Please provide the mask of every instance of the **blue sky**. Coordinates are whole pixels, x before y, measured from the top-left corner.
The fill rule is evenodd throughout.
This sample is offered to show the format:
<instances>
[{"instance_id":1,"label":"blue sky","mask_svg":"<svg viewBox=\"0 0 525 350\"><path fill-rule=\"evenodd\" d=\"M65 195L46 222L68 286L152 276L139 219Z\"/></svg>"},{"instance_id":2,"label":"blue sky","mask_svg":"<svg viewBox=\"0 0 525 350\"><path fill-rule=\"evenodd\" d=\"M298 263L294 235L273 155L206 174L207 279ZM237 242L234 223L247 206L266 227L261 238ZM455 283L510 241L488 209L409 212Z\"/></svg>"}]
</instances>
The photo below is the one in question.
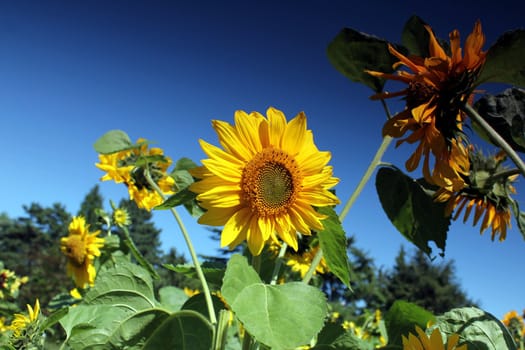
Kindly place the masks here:
<instances>
[{"instance_id":1,"label":"blue sky","mask_svg":"<svg viewBox=\"0 0 525 350\"><path fill-rule=\"evenodd\" d=\"M221 1L114 1L49 1L1 2L0 12L0 146L4 151L1 182L0 211L14 217L23 215L22 206L35 201L43 205L61 202L74 214L85 195L99 180L102 173L94 166L97 156L92 146L96 139L110 129L123 129L134 139L144 137L153 141L175 160L185 156L199 162L204 156L198 145L198 138L217 144L216 136L211 126L212 118L232 122L235 109L264 112L270 105L280 109L290 118L300 111L305 111L318 148L331 151L335 175L342 179L336 191L344 202L354 189L381 141L381 128L385 119L380 103L368 100L371 90L345 78L330 65L325 52L327 44L344 27L349 27L399 43L403 25L411 15L417 14L430 24L441 38L446 38L451 29L458 28L464 40L477 19L481 19L487 38L486 49L504 31L523 26L523 12L515 10L515 2L503 0L489 6L480 1L442 2L431 8L426 2L375 1L373 5L345 0L313 1ZM514 227L504 243L491 242L489 233L480 236L478 227L455 223L451 226L444 260L454 259L459 281L470 297L481 302L482 307L500 318L508 310L525 308L521 292L525 286L520 271L525 262L525 241ZM390 223L381 209L372 180L367 186L344 222L345 232L356 236L357 244L372 256L379 267L390 268L401 245L410 246ZM162 232L163 248L172 246L185 253L182 239L168 212L156 212L153 219ZM199 253L210 254L217 248L206 230L184 215ZM413 150L409 145L390 149L383 159L401 167ZM103 197L117 201L128 194L126 189L113 183L100 183ZM391 111L399 111L403 105L394 103ZM518 192L525 191L518 182Z\"/></svg>"}]
</instances>

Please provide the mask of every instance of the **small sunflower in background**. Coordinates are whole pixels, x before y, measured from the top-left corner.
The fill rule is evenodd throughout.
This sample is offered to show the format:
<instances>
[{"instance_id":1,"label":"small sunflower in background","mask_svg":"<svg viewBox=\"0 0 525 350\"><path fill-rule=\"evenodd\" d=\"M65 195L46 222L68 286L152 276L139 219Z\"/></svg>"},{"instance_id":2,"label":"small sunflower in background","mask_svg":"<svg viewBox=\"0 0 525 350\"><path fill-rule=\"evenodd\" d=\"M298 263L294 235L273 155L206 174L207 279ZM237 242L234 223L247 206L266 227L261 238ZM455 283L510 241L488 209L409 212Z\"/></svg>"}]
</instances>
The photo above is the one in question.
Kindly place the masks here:
<instances>
[{"instance_id":1,"label":"small sunflower in background","mask_svg":"<svg viewBox=\"0 0 525 350\"><path fill-rule=\"evenodd\" d=\"M84 288L88 285L93 286L96 275L94 264L95 257L102 255L100 250L104 245L104 238L99 238L100 230L93 232L89 232L89 226L86 222L84 217L78 216L73 218L68 228L70 235L61 238L61 251L67 258L67 263L66 267L68 275L72 277L75 283L78 288Z\"/></svg>"}]
</instances>

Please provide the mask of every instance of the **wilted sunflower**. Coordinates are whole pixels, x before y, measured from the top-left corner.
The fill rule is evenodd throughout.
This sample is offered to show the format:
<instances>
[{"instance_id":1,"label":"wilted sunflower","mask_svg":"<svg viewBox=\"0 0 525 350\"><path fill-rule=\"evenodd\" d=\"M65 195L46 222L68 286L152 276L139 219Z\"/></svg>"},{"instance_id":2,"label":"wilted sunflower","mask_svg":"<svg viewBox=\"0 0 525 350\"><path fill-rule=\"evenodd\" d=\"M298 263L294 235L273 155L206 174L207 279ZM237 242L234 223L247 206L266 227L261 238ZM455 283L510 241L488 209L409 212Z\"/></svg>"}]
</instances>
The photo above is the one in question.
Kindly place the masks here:
<instances>
[{"instance_id":1,"label":"wilted sunflower","mask_svg":"<svg viewBox=\"0 0 525 350\"><path fill-rule=\"evenodd\" d=\"M441 333L438 328L435 328L429 338L422 329L416 326L417 337L411 332L408 337L402 336L403 350L467 350L467 346L466 344L458 346L457 344L459 340L459 335L453 334L449 336L446 342L446 347L443 341Z\"/></svg>"},{"instance_id":2,"label":"wilted sunflower","mask_svg":"<svg viewBox=\"0 0 525 350\"><path fill-rule=\"evenodd\" d=\"M96 237L100 234L100 231L93 232L89 232L89 225L86 224L84 216L73 217L73 219L69 226L69 236L61 238L61 251L67 256L67 274L73 278L77 287L81 288L85 288L86 284L93 286L95 280L96 272L93 262L95 257L101 254L100 249L104 244L104 239Z\"/></svg>"},{"instance_id":3,"label":"wilted sunflower","mask_svg":"<svg viewBox=\"0 0 525 350\"><path fill-rule=\"evenodd\" d=\"M154 148L148 149L148 145L144 139L139 139L136 144L137 146L133 148L116 152L109 154L99 154L100 163L95 164L99 168L107 173L101 179L102 181L113 180L117 183L123 183L127 186L130 199L135 201L138 207L149 210L163 202L163 198L150 185L146 179L145 174L145 167L147 167L152 178L159 187L163 194L168 195L173 194L175 182L173 178L167 174L167 170L172 162L170 158L164 156L162 148Z\"/></svg>"},{"instance_id":4,"label":"wilted sunflower","mask_svg":"<svg viewBox=\"0 0 525 350\"><path fill-rule=\"evenodd\" d=\"M485 37L482 31L481 23L477 21L472 32L466 40L464 54L462 55L459 32L455 30L450 33L450 57L442 48L429 26L425 26L429 36L429 57L405 56L389 44L389 52L400 60L394 67L405 66L410 71L400 70L396 75L373 71L368 71L372 76L399 81L408 84L406 89L394 93L382 92L371 97L375 99L379 99L403 96L406 101L406 108L385 123L382 134L397 138L403 137L410 130L410 135L398 141L397 146L404 142L413 143L419 142L417 149L406 162L407 171L412 171L418 167L422 156L424 157L423 174L428 182L456 191L464 185L462 177L468 174L468 155L462 131L465 114L460 110L463 104L471 101L476 80L485 61L486 53L481 50L485 42ZM432 153L435 163L434 170L430 170L429 158Z\"/></svg>"},{"instance_id":5,"label":"wilted sunflower","mask_svg":"<svg viewBox=\"0 0 525 350\"><path fill-rule=\"evenodd\" d=\"M247 113L240 111L235 112L235 125L215 120L213 125L223 149L200 140L201 146L209 158L202 161L204 166L193 170L192 174L201 179L190 186L190 190L198 194L197 199L206 211L199 219L199 223L214 226L224 226L221 237L221 246L235 247L245 239L252 254L259 255L266 242L270 239L277 240L276 235L296 250L298 246L297 232L309 236L312 230L322 230L325 216L317 212L314 207L330 206L339 203L338 198L328 190L339 182L332 175L332 167L327 165L331 157L331 153L319 151L313 141L313 134L307 127L305 113L300 113L288 123L282 111L269 107L266 117L257 112Z\"/></svg>"},{"instance_id":6,"label":"wilted sunflower","mask_svg":"<svg viewBox=\"0 0 525 350\"><path fill-rule=\"evenodd\" d=\"M28 326L37 321L40 314L40 306L39 301L37 298L36 300L34 308L31 305L27 304L28 315L23 314L19 313L15 314L10 326L6 328L13 331L13 337L17 338L21 336L24 331Z\"/></svg>"},{"instance_id":7,"label":"wilted sunflower","mask_svg":"<svg viewBox=\"0 0 525 350\"><path fill-rule=\"evenodd\" d=\"M463 222L467 221L473 208L474 212L473 226L475 226L483 216L480 233L491 227L491 237L493 241L498 234L500 242L506 238L507 230L511 225L510 220L513 200L509 195L517 193L512 183L519 177L515 171L506 168L502 165L506 158L505 153L501 152L493 156L487 157L479 150L470 152L471 173L465 180L466 184L464 188L454 193L441 188L437 193L436 200L441 201L448 200L445 214L450 217L455 210L453 218L455 221L464 210Z\"/></svg>"}]
</instances>

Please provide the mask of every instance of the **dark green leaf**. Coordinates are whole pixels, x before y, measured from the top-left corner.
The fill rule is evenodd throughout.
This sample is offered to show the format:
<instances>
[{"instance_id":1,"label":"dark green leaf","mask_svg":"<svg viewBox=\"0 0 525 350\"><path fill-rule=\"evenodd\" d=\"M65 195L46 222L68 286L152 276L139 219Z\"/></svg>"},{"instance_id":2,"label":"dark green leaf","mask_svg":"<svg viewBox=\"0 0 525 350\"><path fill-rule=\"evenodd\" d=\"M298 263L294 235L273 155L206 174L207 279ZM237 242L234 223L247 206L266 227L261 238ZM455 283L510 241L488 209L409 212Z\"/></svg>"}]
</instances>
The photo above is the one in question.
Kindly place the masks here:
<instances>
[{"instance_id":1,"label":"dark green leaf","mask_svg":"<svg viewBox=\"0 0 525 350\"><path fill-rule=\"evenodd\" d=\"M154 209L159 210L163 210L172 208L177 206L191 201L195 199L196 195L195 193L191 191L187 188L184 188L178 192L173 195L172 195L161 204L155 207Z\"/></svg>"},{"instance_id":2,"label":"dark green leaf","mask_svg":"<svg viewBox=\"0 0 525 350\"><path fill-rule=\"evenodd\" d=\"M223 263L208 262L204 262L200 265L204 275L209 284L213 284L217 286L221 286L226 267ZM195 267L192 265L187 264L175 266L171 264L165 264L164 267L174 272L183 274L188 277L197 279L198 277Z\"/></svg>"},{"instance_id":3,"label":"dark green leaf","mask_svg":"<svg viewBox=\"0 0 525 350\"><path fill-rule=\"evenodd\" d=\"M450 217L445 217L445 203L435 202L432 195L432 191L428 188L423 187L424 182L419 183L406 175L398 169L391 167L384 167L378 170L376 178L376 187L382 207L390 220L402 235L431 257L432 250L428 243L432 240L441 251L440 255L444 255L446 241L448 229L450 222Z\"/></svg>"},{"instance_id":4,"label":"dark green leaf","mask_svg":"<svg viewBox=\"0 0 525 350\"><path fill-rule=\"evenodd\" d=\"M482 118L514 149L520 152L525 152L525 90L516 88L511 88L498 95L493 95L487 94L480 98L473 106ZM491 143L497 145L486 132L478 124L472 121L473 128L482 138Z\"/></svg>"},{"instance_id":5,"label":"dark green leaf","mask_svg":"<svg viewBox=\"0 0 525 350\"><path fill-rule=\"evenodd\" d=\"M179 311L184 303L188 300L188 296L186 294L182 289L172 286L164 286L158 291L161 306L166 309L172 312Z\"/></svg>"},{"instance_id":6,"label":"dark green leaf","mask_svg":"<svg viewBox=\"0 0 525 350\"><path fill-rule=\"evenodd\" d=\"M185 302L181 308L181 310L192 310L197 312L207 318L209 317L209 313L204 294L202 292L191 297ZM220 311L226 309L225 305L221 299L215 295L212 295L212 301L217 319L218 319Z\"/></svg>"},{"instance_id":7,"label":"dark green leaf","mask_svg":"<svg viewBox=\"0 0 525 350\"><path fill-rule=\"evenodd\" d=\"M429 57L430 55L429 47L430 39L430 35L424 26L429 25L419 17L414 15L405 23L402 34L402 44L407 48L410 55L413 55L423 57ZM436 38L443 49L450 55L450 47L448 42Z\"/></svg>"},{"instance_id":8,"label":"dark green leaf","mask_svg":"<svg viewBox=\"0 0 525 350\"><path fill-rule=\"evenodd\" d=\"M437 318L435 326L439 328L441 332L448 336L452 334L458 334L460 337L459 344L467 344L469 350L497 350L501 349L512 350L516 350L517 348L507 328L494 316L484 311L474 307L466 307L452 310Z\"/></svg>"},{"instance_id":9,"label":"dark green leaf","mask_svg":"<svg viewBox=\"0 0 525 350\"><path fill-rule=\"evenodd\" d=\"M493 82L504 83L524 87L525 85L525 54L525 30L521 29L505 33L497 40L495 44L490 47L487 53L486 60L481 73L476 83L479 84L487 82Z\"/></svg>"},{"instance_id":10,"label":"dark green leaf","mask_svg":"<svg viewBox=\"0 0 525 350\"><path fill-rule=\"evenodd\" d=\"M426 329L428 321L433 321L434 317L431 313L416 305L402 300L397 300L392 306L385 316L385 321L389 339L388 344L389 346L402 345L402 335L406 336L410 333L415 333L415 325L419 326L422 330Z\"/></svg>"},{"instance_id":11,"label":"dark green leaf","mask_svg":"<svg viewBox=\"0 0 525 350\"><path fill-rule=\"evenodd\" d=\"M211 325L203 316L196 312L189 310L175 312L163 322L152 334L145 344L143 350L173 349L182 350L207 350L211 349L213 334L213 329Z\"/></svg>"},{"instance_id":12,"label":"dark green leaf","mask_svg":"<svg viewBox=\"0 0 525 350\"><path fill-rule=\"evenodd\" d=\"M154 308L140 311L124 319L112 333L108 343L115 349L125 349L134 348L139 349L161 323L168 318L169 314L166 310Z\"/></svg>"},{"instance_id":13,"label":"dark green leaf","mask_svg":"<svg viewBox=\"0 0 525 350\"><path fill-rule=\"evenodd\" d=\"M46 318L40 327L40 331L42 332L51 327L60 321L61 318L65 316L68 312L69 311L69 307L65 307L63 308L58 310L54 312Z\"/></svg>"},{"instance_id":14,"label":"dark green leaf","mask_svg":"<svg viewBox=\"0 0 525 350\"><path fill-rule=\"evenodd\" d=\"M349 28L344 28L331 42L327 49L328 58L334 67L349 79L356 82L362 83L371 88L376 92L380 92L383 88L385 80L370 75L364 71L369 70L378 71L391 74L394 70L392 65L399 60L389 53L387 41L368 34L359 32ZM405 51L404 49L396 46L397 50Z\"/></svg>"},{"instance_id":15,"label":"dark green leaf","mask_svg":"<svg viewBox=\"0 0 525 350\"><path fill-rule=\"evenodd\" d=\"M94 147L98 154L109 154L124 150L133 147L133 143L131 141L129 137L124 131L118 130L112 130L106 133L95 142Z\"/></svg>"},{"instance_id":16,"label":"dark green leaf","mask_svg":"<svg viewBox=\"0 0 525 350\"><path fill-rule=\"evenodd\" d=\"M330 271L335 275L350 289L350 281L349 272L350 268L346 249L347 245L345 233L334 209L330 207L322 207L318 209L319 213L327 215L327 218L322 221L324 229L318 233L321 248L322 248L324 258Z\"/></svg>"},{"instance_id":17,"label":"dark green leaf","mask_svg":"<svg viewBox=\"0 0 525 350\"><path fill-rule=\"evenodd\" d=\"M273 349L290 349L307 344L317 335L322 328L327 311L327 306L325 296L319 289L301 282L292 282L280 285L267 285L260 283L252 284L242 289L230 306L247 331L257 340Z\"/></svg>"},{"instance_id":18,"label":"dark green leaf","mask_svg":"<svg viewBox=\"0 0 525 350\"><path fill-rule=\"evenodd\" d=\"M424 26L427 24L418 16L415 15L410 17L408 21L406 22L402 32L402 43L408 50L410 54L422 57L429 57L429 35L427 31Z\"/></svg>"}]
</instances>

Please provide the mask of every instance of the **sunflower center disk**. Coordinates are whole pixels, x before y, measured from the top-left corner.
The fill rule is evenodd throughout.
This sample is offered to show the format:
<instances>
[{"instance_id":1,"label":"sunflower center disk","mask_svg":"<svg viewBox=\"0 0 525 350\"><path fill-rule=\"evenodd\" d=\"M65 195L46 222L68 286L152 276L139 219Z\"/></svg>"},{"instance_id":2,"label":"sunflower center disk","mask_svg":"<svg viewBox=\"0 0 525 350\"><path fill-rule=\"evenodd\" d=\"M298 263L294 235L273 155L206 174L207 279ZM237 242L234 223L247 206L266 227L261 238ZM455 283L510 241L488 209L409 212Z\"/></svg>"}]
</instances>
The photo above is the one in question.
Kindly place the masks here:
<instances>
[{"instance_id":1,"label":"sunflower center disk","mask_svg":"<svg viewBox=\"0 0 525 350\"><path fill-rule=\"evenodd\" d=\"M86 254L86 247L84 242L81 238L76 235L69 237L66 244L66 254L70 261L72 263L80 267L84 262Z\"/></svg>"},{"instance_id":2,"label":"sunflower center disk","mask_svg":"<svg viewBox=\"0 0 525 350\"><path fill-rule=\"evenodd\" d=\"M256 211L262 216L268 216L284 213L293 203L295 199L298 187L299 174L294 160L282 151L272 149L266 150L256 155L247 165L244 170L242 182L242 186L244 194L244 198L252 209Z\"/></svg>"}]
</instances>

